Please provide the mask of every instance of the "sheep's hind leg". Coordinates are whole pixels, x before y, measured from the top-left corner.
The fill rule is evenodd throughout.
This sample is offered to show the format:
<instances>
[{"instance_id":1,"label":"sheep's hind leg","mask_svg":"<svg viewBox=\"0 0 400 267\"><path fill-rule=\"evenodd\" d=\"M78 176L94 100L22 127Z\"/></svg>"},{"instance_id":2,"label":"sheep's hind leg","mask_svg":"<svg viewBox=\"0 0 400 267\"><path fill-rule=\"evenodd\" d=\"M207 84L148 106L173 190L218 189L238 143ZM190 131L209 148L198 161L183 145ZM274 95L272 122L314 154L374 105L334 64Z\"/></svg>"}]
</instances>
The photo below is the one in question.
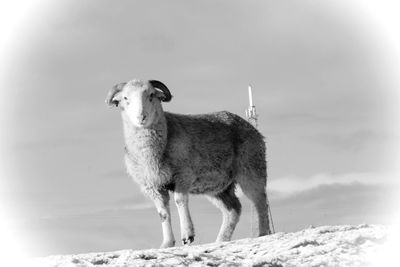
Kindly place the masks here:
<instances>
[{"instance_id":1,"label":"sheep's hind leg","mask_svg":"<svg viewBox=\"0 0 400 267\"><path fill-rule=\"evenodd\" d=\"M268 209L269 211L267 200L266 192L265 179L250 179L244 180L238 180L244 194L248 197L256 209L257 215L258 228L259 236L267 235L271 233L269 222ZM251 182L255 180L257 182Z\"/></svg>"},{"instance_id":2,"label":"sheep's hind leg","mask_svg":"<svg viewBox=\"0 0 400 267\"><path fill-rule=\"evenodd\" d=\"M191 244L194 240L195 233L194 232L194 228L191 217L189 212L188 201L188 197L189 197L188 193L176 192L174 194L174 198L178 211L180 222L182 243L185 245L187 244Z\"/></svg>"},{"instance_id":3,"label":"sheep's hind leg","mask_svg":"<svg viewBox=\"0 0 400 267\"><path fill-rule=\"evenodd\" d=\"M152 199L154 202L159 215L161 220L163 236L163 241L160 247L163 248L172 247L175 245L175 241L172 229L171 220L170 210L169 205L169 195L168 191L164 190L166 191L161 191L151 192L149 195Z\"/></svg>"},{"instance_id":4,"label":"sheep's hind leg","mask_svg":"<svg viewBox=\"0 0 400 267\"><path fill-rule=\"evenodd\" d=\"M239 200L235 194L235 185L231 184L226 190L216 195L208 195L208 198L221 210L223 217L222 225L221 225L219 233L217 237L216 242L230 241L236 226L239 220L241 212L241 204Z\"/></svg>"}]
</instances>

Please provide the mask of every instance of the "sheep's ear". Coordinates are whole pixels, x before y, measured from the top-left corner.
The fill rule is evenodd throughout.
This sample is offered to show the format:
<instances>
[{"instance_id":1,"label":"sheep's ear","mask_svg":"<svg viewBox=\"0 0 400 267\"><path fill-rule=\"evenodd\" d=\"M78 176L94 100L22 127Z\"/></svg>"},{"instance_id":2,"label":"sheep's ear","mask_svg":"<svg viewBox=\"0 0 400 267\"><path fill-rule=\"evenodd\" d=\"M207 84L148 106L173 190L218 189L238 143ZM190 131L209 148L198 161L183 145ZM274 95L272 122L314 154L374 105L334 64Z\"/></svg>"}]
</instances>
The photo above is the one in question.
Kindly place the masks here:
<instances>
[{"instance_id":1,"label":"sheep's ear","mask_svg":"<svg viewBox=\"0 0 400 267\"><path fill-rule=\"evenodd\" d=\"M161 101L165 102L166 97L165 93L161 91L156 88L154 89L156 89L156 93L155 96Z\"/></svg>"},{"instance_id":2,"label":"sheep's ear","mask_svg":"<svg viewBox=\"0 0 400 267\"><path fill-rule=\"evenodd\" d=\"M108 105L111 107L116 106L114 107L118 107L119 103L121 99L121 94L120 94L126 84L126 82L122 83L120 83L115 85L109 92L107 96L105 101L107 105Z\"/></svg>"},{"instance_id":3,"label":"sheep's ear","mask_svg":"<svg viewBox=\"0 0 400 267\"><path fill-rule=\"evenodd\" d=\"M161 82L157 80L150 80L149 83L155 88L157 92L157 96L160 100L164 102L168 102L171 100L172 96L169 90L166 85Z\"/></svg>"}]
</instances>

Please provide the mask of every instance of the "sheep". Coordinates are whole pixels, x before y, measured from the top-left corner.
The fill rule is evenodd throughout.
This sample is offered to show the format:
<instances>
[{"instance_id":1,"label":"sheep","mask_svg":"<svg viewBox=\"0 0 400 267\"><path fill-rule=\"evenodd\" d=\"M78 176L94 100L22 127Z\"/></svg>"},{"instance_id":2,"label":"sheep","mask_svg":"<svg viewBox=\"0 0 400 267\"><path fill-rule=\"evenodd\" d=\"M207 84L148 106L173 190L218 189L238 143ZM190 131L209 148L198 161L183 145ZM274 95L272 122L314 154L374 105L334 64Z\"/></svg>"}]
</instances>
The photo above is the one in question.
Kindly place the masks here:
<instances>
[{"instance_id":1,"label":"sheep","mask_svg":"<svg viewBox=\"0 0 400 267\"><path fill-rule=\"evenodd\" d=\"M267 173L265 156L266 148L263 136L248 122L239 116L226 111L205 114L187 115L164 112L161 103L170 101L172 96L166 85L156 80L131 80L131 81L117 84L110 90L106 98L107 105L121 108L125 144L125 164L127 172L140 187L143 193L152 199L160 217L163 235L162 248L174 246L175 240L172 229L169 205L169 192L173 192L179 216L182 244L191 244L194 240L195 233L188 206L188 194L203 194L221 210L223 220L215 242L230 241L241 214L241 204L235 193L235 188L238 184L244 193L253 203L257 212L259 236L270 234L266 188Z\"/></svg>"}]
</instances>

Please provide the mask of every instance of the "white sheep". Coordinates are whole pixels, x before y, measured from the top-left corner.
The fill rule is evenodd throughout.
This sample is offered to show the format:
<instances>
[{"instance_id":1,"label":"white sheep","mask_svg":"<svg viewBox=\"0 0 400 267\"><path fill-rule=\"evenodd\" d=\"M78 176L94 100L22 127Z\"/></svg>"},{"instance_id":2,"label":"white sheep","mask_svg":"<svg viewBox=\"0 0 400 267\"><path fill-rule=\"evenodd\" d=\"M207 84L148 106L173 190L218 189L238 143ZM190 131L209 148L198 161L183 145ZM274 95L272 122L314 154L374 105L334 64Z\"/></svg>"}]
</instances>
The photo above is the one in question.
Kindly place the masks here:
<instances>
[{"instance_id":1,"label":"white sheep","mask_svg":"<svg viewBox=\"0 0 400 267\"><path fill-rule=\"evenodd\" d=\"M161 247L170 247L176 245L172 230L169 203L169 191L173 192L179 214L183 244L193 243L195 233L188 206L188 194L204 194L222 211L223 220L216 242L230 241L241 212L241 205L235 193L235 188L238 183L243 192L254 203L258 216L259 236L269 234L268 205L266 199L266 176L265 143L261 134L247 121L236 115L225 111L199 115L191 115L175 114L163 111L161 101L169 102L172 97L169 90L162 82L154 80L146 81L134 80L116 85L108 93L106 100L107 105L121 107L125 142L125 162L128 174L140 185L143 192L153 200L161 219L163 234L163 241Z\"/></svg>"}]
</instances>

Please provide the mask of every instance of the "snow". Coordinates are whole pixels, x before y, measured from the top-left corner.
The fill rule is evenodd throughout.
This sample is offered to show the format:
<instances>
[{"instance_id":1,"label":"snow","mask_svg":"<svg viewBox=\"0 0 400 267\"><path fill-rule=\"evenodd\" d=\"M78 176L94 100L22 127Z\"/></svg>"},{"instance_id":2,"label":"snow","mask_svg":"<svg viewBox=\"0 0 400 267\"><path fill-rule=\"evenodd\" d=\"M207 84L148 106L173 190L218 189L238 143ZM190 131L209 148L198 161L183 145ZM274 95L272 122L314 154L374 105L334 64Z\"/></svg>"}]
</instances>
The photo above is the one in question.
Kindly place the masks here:
<instances>
[{"instance_id":1,"label":"snow","mask_svg":"<svg viewBox=\"0 0 400 267\"><path fill-rule=\"evenodd\" d=\"M387 227L379 225L364 225L355 226L346 225L338 226L327 226L315 227L292 233L276 233L265 237L243 239L222 243L216 243L193 246L184 246L165 249L153 249L137 251L131 250L124 250L111 252L53 256L31 259L26 266L56 267L117 266L239 266L272 266L276 267L283 266L370 266L371 261L385 243L389 231Z\"/></svg>"}]
</instances>

